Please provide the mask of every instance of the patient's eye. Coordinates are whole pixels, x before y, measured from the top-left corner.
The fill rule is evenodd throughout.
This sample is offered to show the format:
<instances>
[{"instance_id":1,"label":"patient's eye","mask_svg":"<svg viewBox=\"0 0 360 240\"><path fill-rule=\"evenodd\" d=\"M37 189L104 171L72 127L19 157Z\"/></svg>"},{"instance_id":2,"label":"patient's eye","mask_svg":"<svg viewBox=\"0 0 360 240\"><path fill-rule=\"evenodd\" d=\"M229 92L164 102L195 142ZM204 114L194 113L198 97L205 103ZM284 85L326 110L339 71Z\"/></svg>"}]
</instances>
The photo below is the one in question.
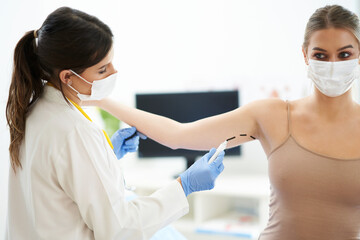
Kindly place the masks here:
<instances>
[{"instance_id":1,"label":"patient's eye","mask_svg":"<svg viewBox=\"0 0 360 240\"><path fill-rule=\"evenodd\" d=\"M349 58L352 54L349 52L341 52L338 57L344 59L345 58Z\"/></svg>"},{"instance_id":2,"label":"patient's eye","mask_svg":"<svg viewBox=\"0 0 360 240\"><path fill-rule=\"evenodd\" d=\"M321 53L315 53L313 56L318 60L325 60L327 56L325 54Z\"/></svg>"}]
</instances>

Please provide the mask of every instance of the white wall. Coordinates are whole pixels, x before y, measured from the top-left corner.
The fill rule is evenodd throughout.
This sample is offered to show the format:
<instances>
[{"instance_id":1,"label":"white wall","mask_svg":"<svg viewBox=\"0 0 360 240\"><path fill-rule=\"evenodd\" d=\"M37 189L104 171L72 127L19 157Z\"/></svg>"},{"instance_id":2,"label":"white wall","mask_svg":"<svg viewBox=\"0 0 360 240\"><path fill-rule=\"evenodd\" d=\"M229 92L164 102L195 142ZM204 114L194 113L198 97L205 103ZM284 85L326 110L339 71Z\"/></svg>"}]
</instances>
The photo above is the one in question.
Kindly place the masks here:
<instances>
[{"instance_id":1,"label":"white wall","mask_svg":"<svg viewBox=\"0 0 360 240\"><path fill-rule=\"evenodd\" d=\"M0 27L1 31L0 46L0 157L0 236L4 235L4 231L7 199L7 181L9 165L8 154L9 137L4 114L11 71L12 52L17 42L25 31L38 29L48 14L58 7L67 5L97 16L111 27L116 38L115 55L115 62L120 74L117 92L117 97L130 105L134 104L134 93L139 92L214 90L241 89L242 103L270 96L273 89L277 90L282 98L294 99L303 95L302 89L308 81L305 76L305 70L301 52L301 47L306 21L316 8L329 4L338 3L356 12L359 7L356 0L329 1L323 0L314 1L310 0L295 1L277 0L270 1L264 0L247 1L229 0L185 0L181 1L165 0L112 1L108 0L98 1L74 0L70 1L20 0L3 0L0 9ZM266 173L267 166L265 157L258 143L244 145L244 154L240 160L236 159L229 161L230 169L238 173Z\"/></svg>"}]
</instances>

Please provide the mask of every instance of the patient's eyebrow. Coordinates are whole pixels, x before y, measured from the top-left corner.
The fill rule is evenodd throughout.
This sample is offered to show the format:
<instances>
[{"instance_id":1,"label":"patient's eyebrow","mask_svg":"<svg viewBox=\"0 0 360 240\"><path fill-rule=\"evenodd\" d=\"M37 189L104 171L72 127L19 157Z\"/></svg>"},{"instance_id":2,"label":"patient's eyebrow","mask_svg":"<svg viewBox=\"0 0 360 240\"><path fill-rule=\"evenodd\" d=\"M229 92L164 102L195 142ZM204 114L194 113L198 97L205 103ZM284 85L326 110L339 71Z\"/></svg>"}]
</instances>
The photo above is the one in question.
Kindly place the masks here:
<instances>
[{"instance_id":1,"label":"patient's eyebrow","mask_svg":"<svg viewBox=\"0 0 360 240\"><path fill-rule=\"evenodd\" d=\"M328 52L324 49L320 48L316 47L315 47L311 50L316 50L324 52Z\"/></svg>"},{"instance_id":2,"label":"patient's eyebrow","mask_svg":"<svg viewBox=\"0 0 360 240\"><path fill-rule=\"evenodd\" d=\"M348 45L346 46L341 48L336 51L340 51L345 49L348 48L353 48L353 46L352 45Z\"/></svg>"},{"instance_id":3,"label":"patient's eyebrow","mask_svg":"<svg viewBox=\"0 0 360 240\"><path fill-rule=\"evenodd\" d=\"M340 51L343 50L347 48L353 48L353 46L352 45L348 45L346 46L345 46L341 48L340 48L336 51ZM327 52L327 50L317 47L315 47L311 50L316 50L324 52Z\"/></svg>"}]
</instances>

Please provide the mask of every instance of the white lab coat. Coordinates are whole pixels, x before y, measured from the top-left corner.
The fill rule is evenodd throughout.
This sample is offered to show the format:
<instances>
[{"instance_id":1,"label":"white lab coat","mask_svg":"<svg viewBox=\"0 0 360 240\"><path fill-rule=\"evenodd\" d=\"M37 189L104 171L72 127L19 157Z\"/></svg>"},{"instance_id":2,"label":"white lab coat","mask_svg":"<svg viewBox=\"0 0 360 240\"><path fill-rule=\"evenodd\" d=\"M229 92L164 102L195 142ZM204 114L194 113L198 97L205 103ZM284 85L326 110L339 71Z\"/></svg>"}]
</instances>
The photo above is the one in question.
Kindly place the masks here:
<instances>
[{"instance_id":1,"label":"white lab coat","mask_svg":"<svg viewBox=\"0 0 360 240\"><path fill-rule=\"evenodd\" d=\"M129 202L124 200L124 186L123 177L116 162L117 160L102 131L93 123L88 120L74 107L67 104L59 91L52 87L46 86L43 96L36 102L27 119L25 137L20 150L22 169L18 169L16 176L10 168L9 183L9 190L8 213L6 235L6 240L65 240L82 240L97 239L101 240L136 239L149 239L156 231L184 215L188 212L188 203L181 185L175 181L150 196L137 198Z\"/></svg>"}]
</instances>

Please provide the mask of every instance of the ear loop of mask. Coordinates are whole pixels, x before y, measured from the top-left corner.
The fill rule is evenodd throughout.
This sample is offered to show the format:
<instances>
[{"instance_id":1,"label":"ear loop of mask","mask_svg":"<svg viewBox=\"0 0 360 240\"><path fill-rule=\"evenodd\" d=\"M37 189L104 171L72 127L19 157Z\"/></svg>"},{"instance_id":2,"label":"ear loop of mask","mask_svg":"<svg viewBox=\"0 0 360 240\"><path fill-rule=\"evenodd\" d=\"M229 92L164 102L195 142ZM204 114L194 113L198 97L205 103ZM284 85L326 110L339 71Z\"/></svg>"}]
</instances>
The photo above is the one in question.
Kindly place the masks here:
<instances>
[{"instance_id":1,"label":"ear loop of mask","mask_svg":"<svg viewBox=\"0 0 360 240\"><path fill-rule=\"evenodd\" d=\"M67 83L68 88L69 87L78 94L80 94L79 91L78 91L70 85L73 83L70 81Z\"/></svg>"},{"instance_id":2,"label":"ear loop of mask","mask_svg":"<svg viewBox=\"0 0 360 240\"><path fill-rule=\"evenodd\" d=\"M84 81L89 84L92 85L92 83L88 81L72 70L70 69L71 72ZM71 86L72 82L71 79L67 84L68 88L69 87L78 94L82 94L80 92L73 87Z\"/></svg>"},{"instance_id":3,"label":"ear loop of mask","mask_svg":"<svg viewBox=\"0 0 360 240\"><path fill-rule=\"evenodd\" d=\"M309 80L307 85L306 83L307 86L306 87L305 94L308 96L314 93L314 90L315 86L313 80L309 78L310 82ZM306 67L306 72L308 72L309 64L309 60L310 60L307 55L308 54L304 53L305 54L305 58L307 62Z\"/></svg>"},{"instance_id":4,"label":"ear loop of mask","mask_svg":"<svg viewBox=\"0 0 360 240\"><path fill-rule=\"evenodd\" d=\"M78 74L72 70L70 69L71 72L84 81L89 84L91 85L94 84L90 82L85 79Z\"/></svg>"}]
</instances>

